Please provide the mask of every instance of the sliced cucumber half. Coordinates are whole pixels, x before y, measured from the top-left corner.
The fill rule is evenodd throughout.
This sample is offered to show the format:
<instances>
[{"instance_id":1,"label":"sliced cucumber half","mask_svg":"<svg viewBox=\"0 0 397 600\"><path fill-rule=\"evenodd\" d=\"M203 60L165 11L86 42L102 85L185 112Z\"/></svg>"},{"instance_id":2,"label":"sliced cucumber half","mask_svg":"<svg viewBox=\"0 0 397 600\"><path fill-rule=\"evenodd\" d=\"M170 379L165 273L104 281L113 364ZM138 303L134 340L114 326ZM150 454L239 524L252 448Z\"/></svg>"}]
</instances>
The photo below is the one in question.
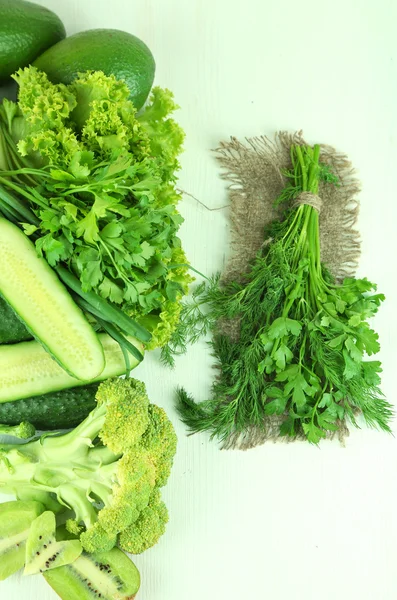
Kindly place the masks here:
<instances>
[{"instance_id":1,"label":"sliced cucumber half","mask_svg":"<svg viewBox=\"0 0 397 600\"><path fill-rule=\"evenodd\" d=\"M75 387L86 383L71 376L51 357L37 341L29 341L16 344L0 346L0 403L8 402ZM118 343L107 334L100 334L98 337L105 356L105 366L103 370L93 381L102 381L108 378L122 375L126 372L126 367L123 353ZM143 345L129 336L128 341L135 345L142 354L144 352ZM138 365L140 361L130 356L131 369Z\"/></svg>"},{"instance_id":2,"label":"sliced cucumber half","mask_svg":"<svg viewBox=\"0 0 397 600\"><path fill-rule=\"evenodd\" d=\"M0 217L0 293L12 307L33 335L63 368L73 376L84 381L92 380L100 375L105 365L103 349L95 332L82 312L46 261L38 256L34 244L17 226Z\"/></svg>"}]
</instances>

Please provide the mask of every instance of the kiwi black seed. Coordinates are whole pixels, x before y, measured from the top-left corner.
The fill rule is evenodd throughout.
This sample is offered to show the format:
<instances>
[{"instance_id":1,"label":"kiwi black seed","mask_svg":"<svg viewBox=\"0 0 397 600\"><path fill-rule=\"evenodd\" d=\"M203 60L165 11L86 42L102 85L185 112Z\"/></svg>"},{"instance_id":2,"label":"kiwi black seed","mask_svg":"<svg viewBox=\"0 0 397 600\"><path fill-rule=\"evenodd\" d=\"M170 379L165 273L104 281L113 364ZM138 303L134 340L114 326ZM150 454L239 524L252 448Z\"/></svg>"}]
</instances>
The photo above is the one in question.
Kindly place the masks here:
<instances>
[{"instance_id":1,"label":"kiwi black seed","mask_svg":"<svg viewBox=\"0 0 397 600\"><path fill-rule=\"evenodd\" d=\"M65 540L57 542L55 537L56 527L56 522L55 515L49 511L45 511L32 523L26 547L25 574L29 575L57 567L61 567L76 560L80 556L82 549L80 542L77 540Z\"/></svg>"},{"instance_id":2,"label":"kiwi black seed","mask_svg":"<svg viewBox=\"0 0 397 600\"><path fill-rule=\"evenodd\" d=\"M44 506L37 502L11 501L0 504L0 580L5 579L22 568L25 563L26 541L28 539L31 525L34 520L44 511Z\"/></svg>"},{"instance_id":3,"label":"kiwi black seed","mask_svg":"<svg viewBox=\"0 0 397 600\"><path fill-rule=\"evenodd\" d=\"M58 595L64 600L68 598L66 591L71 584L78 590L76 586L81 585L81 594L92 600L103 600L108 597L99 586L104 577L109 578L109 586L120 600L125 600L135 595L139 589L140 581L139 573L134 564L119 548L114 548L110 551L96 555L90 555L85 553L74 562L63 567L45 572L44 577Z\"/></svg>"}]
</instances>

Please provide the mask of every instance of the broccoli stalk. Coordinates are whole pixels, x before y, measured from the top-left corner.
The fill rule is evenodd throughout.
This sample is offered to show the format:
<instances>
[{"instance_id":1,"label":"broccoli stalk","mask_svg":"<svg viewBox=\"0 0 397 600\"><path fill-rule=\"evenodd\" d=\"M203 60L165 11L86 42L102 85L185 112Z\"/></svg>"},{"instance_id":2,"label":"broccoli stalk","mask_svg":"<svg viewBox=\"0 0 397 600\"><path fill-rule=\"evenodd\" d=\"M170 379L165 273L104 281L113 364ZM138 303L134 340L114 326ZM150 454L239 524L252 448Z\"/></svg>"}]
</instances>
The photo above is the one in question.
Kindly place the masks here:
<instances>
[{"instance_id":1,"label":"broccoli stalk","mask_svg":"<svg viewBox=\"0 0 397 600\"><path fill-rule=\"evenodd\" d=\"M36 429L31 423L27 422L23 422L18 425L13 426L0 424L0 435L5 435L15 437L21 439L28 439L36 435Z\"/></svg>"},{"instance_id":2,"label":"broccoli stalk","mask_svg":"<svg viewBox=\"0 0 397 600\"><path fill-rule=\"evenodd\" d=\"M0 448L0 486L4 492L12 492L25 499L39 499L52 511L55 504L71 514L66 526L73 534L78 534L85 551L99 552L108 550L117 544L132 553L139 553L156 543L164 531L168 516L165 505L160 501L159 490L166 483L170 473L176 448L176 434L163 409L149 403L144 384L132 379L112 379L100 385L96 396L97 406L83 422L73 430L61 435L46 435L21 445L3 444Z\"/></svg>"}]
</instances>

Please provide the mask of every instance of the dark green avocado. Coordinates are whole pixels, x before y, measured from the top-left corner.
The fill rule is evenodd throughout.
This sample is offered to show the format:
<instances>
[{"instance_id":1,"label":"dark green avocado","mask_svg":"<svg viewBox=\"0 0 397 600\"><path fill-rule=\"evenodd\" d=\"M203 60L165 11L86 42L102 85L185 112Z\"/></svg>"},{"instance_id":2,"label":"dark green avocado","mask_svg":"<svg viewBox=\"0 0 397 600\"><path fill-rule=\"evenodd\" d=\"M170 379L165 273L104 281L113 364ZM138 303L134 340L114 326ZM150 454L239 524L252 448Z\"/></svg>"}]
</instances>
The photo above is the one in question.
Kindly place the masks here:
<instances>
[{"instance_id":1,"label":"dark green avocado","mask_svg":"<svg viewBox=\"0 0 397 600\"><path fill-rule=\"evenodd\" d=\"M66 34L64 26L58 16L48 9L40 5L22 0L0 0L0 81L4 81L17 70L32 63L34 59L50 47L64 38Z\"/></svg>"}]
</instances>

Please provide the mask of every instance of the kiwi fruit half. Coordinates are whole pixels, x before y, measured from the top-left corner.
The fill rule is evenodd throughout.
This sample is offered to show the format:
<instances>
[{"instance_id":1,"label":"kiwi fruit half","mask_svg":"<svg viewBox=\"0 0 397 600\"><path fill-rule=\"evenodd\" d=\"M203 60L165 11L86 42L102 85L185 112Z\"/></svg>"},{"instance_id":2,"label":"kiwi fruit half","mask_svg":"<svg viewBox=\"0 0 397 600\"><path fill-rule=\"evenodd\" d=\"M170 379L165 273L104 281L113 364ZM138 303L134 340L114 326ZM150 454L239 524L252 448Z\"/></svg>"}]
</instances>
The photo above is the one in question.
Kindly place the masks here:
<instances>
[{"instance_id":1,"label":"kiwi fruit half","mask_svg":"<svg viewBox=\"0 0 397 600\"><path fill-rule=\"evenodd\" d=\"M66 566L54 569L43 574L46 580L62 600L134 600L140 586L140 575L136 566L125 553L115 547L106 553L91 554L83 553L77 560Z\"/></svg>"},{"instance_id":2,"label":"kiwi fruit half","mask_svg":"<svg viewBox=\"0 0 397 600\"><path fill-rule=\"evenodd\" d=\"M0 580L3 580L21 569L25 563L25 549L30 530L32 524L39 515L44 512L45 508L41 503L33 501L28 502L20 501L11 501L0 504Z\"/></svg>"},{"instance_id":3,"label":"kiwi fruit half","mask_svg":"<svg viewBox=\"0 0 397 600\"><path fill-rule=\"evenodd\" d=\"M47 511L41 514L32 524L26 543L25 570L23 574L28 575L42 573L47 570L58 568L73 562L81 555L82 551L81 543L77 540L70 540L56 541L56 521L54 513Z\"/></svg>"}]
</instances>

